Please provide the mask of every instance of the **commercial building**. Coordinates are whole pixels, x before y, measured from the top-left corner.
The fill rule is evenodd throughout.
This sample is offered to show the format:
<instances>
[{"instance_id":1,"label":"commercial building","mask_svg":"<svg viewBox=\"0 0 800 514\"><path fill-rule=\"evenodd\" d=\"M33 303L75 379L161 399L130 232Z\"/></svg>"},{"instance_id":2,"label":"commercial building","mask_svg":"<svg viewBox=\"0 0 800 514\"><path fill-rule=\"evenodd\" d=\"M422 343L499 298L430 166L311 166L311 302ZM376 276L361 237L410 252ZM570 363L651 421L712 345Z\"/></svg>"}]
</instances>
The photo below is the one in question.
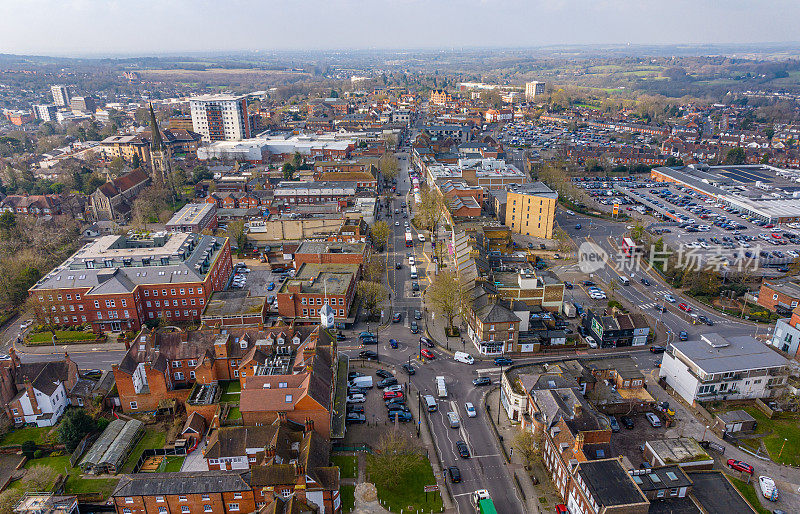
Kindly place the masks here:
<instances>
[{"instance_id":1,"label":"commercial building","mask_svg":"<svg viewBox=\"0 0 800 514\"><path fill-rule=\"evenodd\" d=\"M532 81L525 84L525 96L526 100L530 101L535 99L537 95L543 95L545 92L545 82Z\"/></svg>"},{"instance_id":2,"label":"commercial building","mask_svg":"<svg viewBox=\"0 0 800 514\"><path fill-rule=\"evenodd\" d=\"M247 105L247 98L243 96L221 95L205 95L190 98L190 105L193 131L200 133L204 142L223 141L238 141L252 137Z\"/></svg>"},{"instance_id":3,"label":"commercial building","mask_svg":"<svg viewBox=\"0 0 800 514\"><path fill-rule=\"evenodd\" d=\"M356 147L355 140L348 138L342 138L335 134L326 134L321 136L311 135L270 136L234 141L216 141L198 149L197 155L200 160L214 159L229 160L241 160L256 164L274 161L282 161L290 158L297 153L313 159L334 160L347 160Z\"/></svg>"},{"instance_id":4,"label":"commercial building","mask_svg":"<svg viewBox=\"0 0 800 514\"><path fill-rule=\"evenodd\" d=\"M288 205L303 204L312 204L334 202L345 203L354 197L357 191L356 185L350 182L343 182L333 181L325 182L321 181L317 182L283 181L274 188L273 197L275 201L281 201Z\"/></svg>"},{"instance_id":5,"label":"commercial building","mask_svg":"<svg viewBox=\"0 0 800 514\"><path fill-rule=\"evenodd\" d=\"M248 290L216 291L211 297L201 317L202 324L209 327L263 327L267 311L267 296L250 296Z\"/></svg>"},{"instance_id":6,"label":"commercial building","mask_svg":"<svg viewBox=\"0 0 800 514\"><path fill-rule=\"evenodd\" d=\"M515 166L501 159L491 158L459 158L456 164L440 164L426 166L427 181L431 183L441 181L463 179L468 185L479 186L485 189L501 189L511 185L521 185L528 182L528 175Z\"/></svg>"},{"instance_id":7,"label":"commercial building","mask_svg":"<svg viewBox=\"0 0 800 514\"><path fill-rule=\"evenodd\" d=\"M70 106L71 110L80 112L93 114L96 110L97 106L94 98L87 96L77 96L71 98L70 102Z\"/></svg>"},{"instance_id":8,"label":"commercial building","mask_svg":"<svg viewBox=\"0 0 800 514\"><path fill-rule=\"evenodd\" d=\"M790 318L785 318L777 320L774 332L771 338L766 343L785 353L791 358L797 360L800 358L800 308L795 308Z\"/></svg>"},{"instance_id":9,"label":"commercial building","mask_svg":"<svg viewBox=\"0 0 800 514\"><path fill-rule=\"evenodd\" d=\"M209 229L215 229L217 225L216 205L206 202L204 203L193 203L187 204L174 214L170 220L166 223L166 230L174 232L185 232L200 233L204 230Z\"/></svg>"},{"instance_id":10,"label":"commercial building","mask_svg":"<svg viewBox=\"0 0 800 514\"><path fill-rule=\"evenodd\" d=\"M433 137L442 138L449 138L461 142L469 141L471 134L471 128L466 125L461 125L447 124L443 125L436 124L425 126L423 130Z\"/></svg>"},{"instance_id":11,"label":"commercial building","mask_svg":"<svg viewBox=\"0 0 800 514\"><path fill-rule=\"evenodd\" d=\"M510 228L512 232L541 238L552 238L558 194L541 182L536 182L528 184L509 186L505 193L505 213L504 224ZM495 198L502 203L503 190L496 193L492 193Z\"/></svg>"},{"instance_id":12,"label":"commercial building","mask_svg":"<svg viewBox=\"0 0 800 514\"><path fill-rule=\"evenodd\" d=\"M319 242L303 241L295 252L293 258L294 267L298 269L305 264L352 264L363 265L365 261L368 250L366 243L360 242L350 243L328 242Z\"/></svg>"},{"instance_id":13,"label":"commercial building","mask_svg":"<svg viewBox=\"0 0 800 514\"><path fill-rule=\"evenodd\" d=\"M664 354L659 372L661 378L691 405L696 401L768 398L777 396L787 384L788 360L771 348L750 336L724 337L717 333L702 334L700 340L678 341L671 343Z\"/></svg>"},{"instance_id":14,"label":"commercial building","mask_svg":"<svg viewBox=\"0 0 800 514\"><path fill-rule=\"evenodd\" d=\"M74 326L90 323L97 332L107 331L137 330L148 320L164 319L168 322L183 322L199 320L202 311L212 292L224 289L232 270L230 246L227 238L196 234L159 232L149 235L136 234L103 236L87 244L31 287L29 292L36 304L35 314L42 322Z\"/></svg>"},{"instance_id":15,"label":"commercial building","mask_svg":"<svg viewBox=\"0 0 800 514\"><path fill-rule=\"evenodd\" d=\"M52 85L51 88L51 92L53 99L54 104L58 107L66 107L70 106L70 96L67 87L62 85Z\"/></svg>"},{"instance_id":16,"label":"commercial building","mask_svg":"<svg viewBox=\"0 0 800 514\"><path fill-rule=\"evenodd\" d=\"M431 104L442 105L452 102L452 96L444 89L440 90L432 90L430 94L429 100Z\"/></svg>"},{"instance_id":17,"label":"commercial building","mask_svg":"<svg viewBox=\"0 0 800 514\"><path fill-rule=\"evenodd\" d=\"M283 284L277 294L278 312L280 316L311 322L319 322L319 312L323 305L328 305L332 308L337 319L342 320L348 317L356 291L356 285L360 276L360 264L318 264L306 263L299 267L295 277L287 279Z\"/></svg>"},{"instance_id":18,"label":"commercial building","mask_svg":"<svg viewBox=\"0 0 800 514\"><path fill-rule=\"evenodd\" d=\"M800 305L800 281L794 277L788 277L780 279L765 279L762 283L759 291L757 303L773 312L786 316L792 313L792 311Z\"/></svg>"},{"instance_id":19,"label":"commercial building","mask_svg":"<svg viewBox=\"0 0 800 514\"><path fill-rule=\"evenodd\" d=\"M55 104L37 104L33 106L33 112L36 117L44 122L56 122L56 115L58 108Z\"/></svg>"}]
</instances>

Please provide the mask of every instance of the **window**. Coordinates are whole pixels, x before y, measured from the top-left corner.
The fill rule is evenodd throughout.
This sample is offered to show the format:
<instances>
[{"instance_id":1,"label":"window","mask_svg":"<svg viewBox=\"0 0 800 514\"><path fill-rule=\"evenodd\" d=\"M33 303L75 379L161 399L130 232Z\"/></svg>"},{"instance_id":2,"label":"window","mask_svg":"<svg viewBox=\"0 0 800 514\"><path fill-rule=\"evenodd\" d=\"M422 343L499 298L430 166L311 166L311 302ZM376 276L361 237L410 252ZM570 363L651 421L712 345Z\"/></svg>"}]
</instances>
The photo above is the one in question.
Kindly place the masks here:
<instances>
[{"instance_id":1,"label":"window","mask_svg":"<svg viewBox=\"0 0 800 514\"><path fill-rule=\"evenodd\" d=\"M285 394L285 403L292 403L293 398L291 394L287 394L286 396Z\"/></svg>"},{"instance_id":2,"label":"window","mask_svg":"<svg viewBox=\"0 0 800 514\"><path fill-rule=\"evenodd\" d=\"M212 512L212 506L210 505L204 505L203 508L204 512Z\"/></svg>"},{"instance_id":3,"label":"window","mask_svg":"<svg viewBox=\"0 0 800 514\"><path fill-rule=\"evenodd\" d=\"M235 492L234 495L234 499L241 499L242 497L242 493L240 492Z\"/></svg>"},{"instance_id":4,"label":"window","mask_svg":"<svg viewBox=\"0 0 800 514\"><path fill-rule=\"evenodd\" d=\"M774 300L778 300L778 295L776 294L774 294L772 298Z\"/></svg>"},{"instance_id":5,"label":"window","mask_svg":"<svg viewBox=\"0 0 800 514\"><path fill-rule=\"evenodd\" d=\"M172 364L173 368L180 368L182 364L181 361L173 361Z\"/></svg>"},{"instance_id":6,"label":"window","mask_svg":"<svg viewBox=\"0 0 800 514\"><path fill-rule=\"evenodd\" d=\"M130 504L133 503L133 498L131 497L125 497L125 502L126 504Z\"/></svg>"},{"instance_id":7,"label":"window","mask_svg":"<svg viewBox=\"0 0 800 514\"><path fill-rule=\"evenodd\" d=\"M303 298L301 298L301 303L302 305L306 305L307 303L307 301L305 297Z\"/></svg>"},{"instance_id":8,"label":"window","mask_svg":"<svg viewBox=\"0 0 800 514\"><path fill-rule=\"evenodd\" d=\"M94 307L96 308L100 308L100 304L98 300L95 300L94 303Z\"/></svg>"},{"instance_id":9,"label":"window","mask_svg":"<svg viewBox=\"0 0 800 514\"><path fill-rule=\"evenodd\" d=\"M75 296L75 300L81 300L81 298L80 294L77 294L76 292Z\"/></svg>"},{"instance_id":10,"label":"window","mask_svg":"<svg viewBox=\"0 0 800 514\"><path fill-rule=\"evenodd\" d=\"M183 380L184 376L182 372L176 372L174 375L175 379L178 380Z\"/></svg>"},{"instance_id":11,"label":"window","mask_svg":"<svg viewBox=\"0 0 800 514\"><path fill-rule=\"evenodd\" d=\"M239 504L237 503L232 503L228 504L229 511L239 511Z\"/></svg>"},{"instance_id":12,"label":"window","mask_svg":"<svg viewBox=\"0 0 800 514\"><path fill-rule=\"evenodd\" d=\"M163 503L165 501L163 496L157 496L156 498L156 502L161 503Z\"/></svg>"},{"instance_id":13,"label":"window","mask_svg":"<svg viewBox=\"0 0 800 514\"><path fill-rule=\"evenodd\" d=\"M126 307L127 305L126 299L121 299L121 303L122 307Z\"/></svg>"},{"instance_id":14,"label":"window","mask_svg":"<svg viewBox=\"0 0 800 514\"><path fill-rule=\"evenodd\" d=\"M190 371L190 375L189 373L191 379L195 379L195 371Z\"/></svg>"},{"instance_id":15,"label":"window","mask_svg":"<svg viewBox=\"0 0 800 514\"><path fill-rule=\"evenodd\" d=\"M185 514L189 514L191 510L189 506L187 505L182 505L181 508L181 512Z\"/></svg>"},{"instance_id":16,"label":"window","mask_svg":"<svg viewBox=\"0 0 800 514\"><path fill-rule=\"evenodd\" d=\"M179 501L187 501L187 497L185 496L179 496Z\"/></svg>"},{"instance_id":17,"label":"window","mask_svg":"<svg viewBox=\"0 0 800 514\"><path fill-rule=\"evenodd\" d=\"M204 501L210 501L210 495L208 494L202 494L201 498L203 502Z\"/></svg>"},{"instance_id":18,"label":"window","mask_svg":"<svg viewBox=\"0 0 800 514\"><path fill-rule=\"evenodd\" d=\"M138 408L137 402L135 401L131 401L130 404L130 408L133 410L137 410Z\"/></svg>"},{"instance_id":19,"label":"window","mask_svg":"<svg viewBox=\"0 0 800 514\"><path fill-rule=\"evenodd\" d=\"M167 508L164 506L159 506L158 509L159 514L166 514L167 512Z\"/></svg>"}]
</instances>

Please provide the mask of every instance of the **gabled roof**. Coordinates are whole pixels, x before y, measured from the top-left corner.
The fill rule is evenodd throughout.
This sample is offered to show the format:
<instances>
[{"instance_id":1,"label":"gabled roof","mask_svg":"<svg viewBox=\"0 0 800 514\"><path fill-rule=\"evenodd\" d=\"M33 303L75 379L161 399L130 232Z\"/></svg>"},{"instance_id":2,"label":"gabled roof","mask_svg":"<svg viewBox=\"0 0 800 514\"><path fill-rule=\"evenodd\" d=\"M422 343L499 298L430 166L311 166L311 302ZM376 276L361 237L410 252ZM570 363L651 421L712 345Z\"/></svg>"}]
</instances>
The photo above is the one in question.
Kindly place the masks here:
<instances>
[{"instance_id":1,"label":"gabled roof","mask_svg":"<svg viewBox=\"0 0 800 514\"><path fill-rule=\"evenodd\" d=\"M199 494L208 493L241 492L252 490L250 485L251 475L250 470L234 470L232 471L210 471L175 473L141 473L123 476L119 482L112 496L114 497Z\"/></svg>"}]
</instances>

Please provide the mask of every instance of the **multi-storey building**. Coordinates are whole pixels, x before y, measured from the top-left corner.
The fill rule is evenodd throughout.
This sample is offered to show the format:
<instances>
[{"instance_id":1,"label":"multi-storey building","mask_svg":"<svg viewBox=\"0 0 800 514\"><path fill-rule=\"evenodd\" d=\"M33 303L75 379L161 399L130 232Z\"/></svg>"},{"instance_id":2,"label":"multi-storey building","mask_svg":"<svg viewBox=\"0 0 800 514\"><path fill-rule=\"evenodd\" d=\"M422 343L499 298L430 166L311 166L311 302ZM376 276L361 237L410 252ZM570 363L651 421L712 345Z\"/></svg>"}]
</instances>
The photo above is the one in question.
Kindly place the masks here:
<instances>
[{"instance_id":1,"label":"multi-storey building","mask_svg":"<svg viewBox=\"0 0 800 514\"><path fill-rule=\"evenodd\" d=\"M504 223L515 233L523 234L541 238L552 238L558 194L541 182L536 182L519 186L509 186L505 196L505 216ZM497 192L502 195L502 190Z\"/></svg>"},{"instance_id":2,"label":"multi-storey building","mask_svg":"<svg viewBox=\"0 0 800 514\"><path fill-rule=\"evenodd\" d=\"M44 122L52 122L56 121L56 114L58 107L54 104L37 104L33 106L33 112L36 117Z\"/></svg>"},{"instance_id":3,"label":"multi-storey building","mask_svg":"<svg viewBox=\"0 0 800 514\"><path fill-rule=\"evenodd\" d=\"M346 202L355 196L357 189L353 183L349 182L307 182L283 181L274 189L273 198L277 201L282 201L289 205L298 204L306 204L336 202Z\"/></svg>"},{"instance_id":4,"label":"multi-storey building","mask_svg":"<svg viewBox=\"0 0 800 514\"><path fill-rule=\"evenodd\" d=\"M138 155L141 164L149 166L151 162L152 138L152 131L144 131L136 134L119 134L110 136L101 141L100 151L104 158L111 160L119 157L128 162L132 161L134 155ZM200 134L184 129L170 129L161 130L161 141L170 156L186 155L195 156L201 139Z\"/></svg>"},{"instance_id":5,"label":"multi-storey building","mask_svg":"<svg viewBox=\"0 0 800 514\"><path fill-rule=\"evenodd\" d=\"M525 84L525 96L526 100L530 101L535 99L537 95L541 95L545 93L545 82L532 81Z\"/></svg>"},{"instance_id":6,"label":"multi-storey building","mask_svg":"<svg viewBox=\"0 0 800 514\"><path fill-rule=\"evenodd\" d=\"M205 95L190 98L190 104L193 130L200 133L204 142L221 141L237 141L252 137L247 105L247 100L245 96L218 95Z\"/></svg>"},{"instance_id":7,"label":"multi-storey building","mask_svg":"<svg viewBox=\"0 0 800 514\"><path fill-rule=\"evenodd\" d=\"M431 104L442 105L453 101L452 97L450 93L443 89L437 89L431 91L429 100Z\"/></svg>"},{"instance_id":8,"label":"multi-storey building","mask_svg":"<svg viewBox=\"0 0 800 514\"><path fill-rule=\"evenodd\" d=\"M773 312L776 312L783 315L787 315L800 305L800 282L794 276L781 279L765 279L762 283L759 292L757 303Z\"/></svg>"},{"instance_id":9,"label":"multi-storey building","mask_svg":"<svg viewBox=\"0 0 800 514\"><path fill-rule=\"evenodd\" d=\"M70 108L74 111L78 111L92 114L96 111L97 107L95 100L89 96L77 96L71 98L70 103Z\"/></svg>"},{"instance_id":10,"label":"multi-storey building","mask_svg":"<svg viewBox=\"0 0 800 514\"><path fill-rule=\"evenodd\" d=\"M58 107L65 107L70 106L70 96L67 87L62 85L52 85L51 88L51 93L53 98L54 104Z\"/></svg>"},{"instance_id":11,"label":"multi-storey building","mask_svg":"<svg viewBox=\"0 0 800 514\"><path fill-rule=\"evenodd\" d=\"M696 401L726 399L750 399L775 397L785 388L788 371L788 360L770 347L750 336L724 337L717 333L702 334L700 340L677 341L670 344L662 360L659 376L691 405Z\"/></svg>"},{"instance_id":12,"label":"multi-storey building","mask_svg":"<svg viewBox=\"0 0 800 514\"><path fill-rule=\"evenodd\" d=\"M166 225L167 231L200 233L204 230L209 229L215 229L217 225L216 207L213 203L191 203L186 205L173 215Z\"/></svg>"},{"instance_id":13,"label":"multi-storey building","mask_svg":"<svg viewBox=\"0 0 800 514\"><path fill-rule=\"evenodd\" d=\"M278 312L282 317L317 322L319 318L319 312L323 305L328 305L333 308L334 314L339 319L346 318L349 314L356 291L356 285L360 276L360 264L338 264L328 263L324 264L306 263L300 266L295 276L285 281L277 295Z\"/></svg>"},{"instance_id":14,"label":"multi-storey building","mask_svg":"<svg viewBox=\"0 0 800 514\"><path fill-rule=\"evenodd\" d=\"M322 264L354 264L361 265L365 262L368 249L367 245L362 242L350 243L326 242L318 242L304 241L297 249L294 254L293 262L296 269L307 263Z\"/></svg>"},{"instance_id":15,"label":"multi-storey building","mask_svg":"<svg viewBox=\"0 0 800 514\"><path fill-rule=\"evenodd\" d=\"M794 309L790 318L785 318L777 320L774 332L772 338L766 342L779 350L789 355L789 357L798 360L800 357L800 307Z\"/></svg>"},{"instance_id":16,"label":"multi-storey building","mask_svg":"<svg viewBox=\"0 0 800 514\"><path fill-rule=\"evenodd\" d=\"M137 330L148 320L154 321L162 318L169 322L184 322L198 320L206 303L212 292L224 289L232 269L230 246L227 238L185 233L171 233L162 232L149 235L113 235L103 236L87 244L31 287L29 293L36 304L34 315L44 323L75 326L90 323L97 332L107 331Z\"/></svg>"}]
</instances>

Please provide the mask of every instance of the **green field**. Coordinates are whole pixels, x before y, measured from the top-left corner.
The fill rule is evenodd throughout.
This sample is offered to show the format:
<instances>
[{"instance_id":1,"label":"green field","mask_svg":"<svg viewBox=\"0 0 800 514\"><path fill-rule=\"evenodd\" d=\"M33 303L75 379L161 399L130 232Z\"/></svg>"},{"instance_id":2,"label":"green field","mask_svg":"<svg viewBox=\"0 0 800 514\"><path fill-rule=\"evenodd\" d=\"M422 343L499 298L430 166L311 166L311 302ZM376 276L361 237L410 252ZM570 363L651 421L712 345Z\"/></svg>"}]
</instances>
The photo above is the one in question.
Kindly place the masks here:
<instances>
[{"instance_id":1,"label":"green field","mask_svg":"<svg viewBox=\"0 0 800 514\"><path fill-rule=\"evenodd\" d=\"M342 509L342 513L346 514L350 512L354 509L355 503L355 486L351 485L340 485L340 496Z\"/></svg>"},{"instance_id":2,"label":"green field","mask_svg":"<svg viewBox=\"0 0 800 514\"><path fill-rule=\"evenodd\" d=\"M58 329L55 333L57 338L57 343L61 343L79 341L93 341L96 339L97 335L90 331L60 331ZM29 336L27 340L31 343L48 343L52 342L52 333L48 331L44 331Z\"/></svg>"},{"instance_id":3,"label":"green field","mask_svg":"<svg viewBox=\"0 0 800 514\"><path fill-rule=\"evenodd\" d=\"M150 449L163 448L165 443L166 435L165 433L146 429L145 433L140 440L125 462L122 469L122 473L131 473L132 471L145 449Z\"/></svg>"},{"instance_id":4,"label":"green field","mask_svg":"<svg viewBox=\"0 0 800 514\"><path fill-rule=\"evenodd\" d=\"M179 472L185 459L184 455L177 457L169 457L163 471L166 472Z\"/></svg>"},{"instance_id":5,"label":"green field","mask_svg":"<svg viewBox=\"0 0 800 514\"><path fill-rule=\"evenodd\" d=\"M771 458L777 462L794 466L800 466L800 429L797 418L784 418L768 419L765 414L755 407L746 405L743 409L757 420L756 434L770 434L761 438L768 451ZM747 445L753 447L753 443Z\"/></svg>"},{"instance_id":6,"label":"green field","mask_svg":"<svg viewBox=\"0 0 800 514\"><path fill-rule=\"evenodd\" d=\"M344 479L353 479L358 477L358 456L342 455L335 455L331 457L332 465L338 466L340 469L340 477Z\"/></svg>"}]
</instances>

